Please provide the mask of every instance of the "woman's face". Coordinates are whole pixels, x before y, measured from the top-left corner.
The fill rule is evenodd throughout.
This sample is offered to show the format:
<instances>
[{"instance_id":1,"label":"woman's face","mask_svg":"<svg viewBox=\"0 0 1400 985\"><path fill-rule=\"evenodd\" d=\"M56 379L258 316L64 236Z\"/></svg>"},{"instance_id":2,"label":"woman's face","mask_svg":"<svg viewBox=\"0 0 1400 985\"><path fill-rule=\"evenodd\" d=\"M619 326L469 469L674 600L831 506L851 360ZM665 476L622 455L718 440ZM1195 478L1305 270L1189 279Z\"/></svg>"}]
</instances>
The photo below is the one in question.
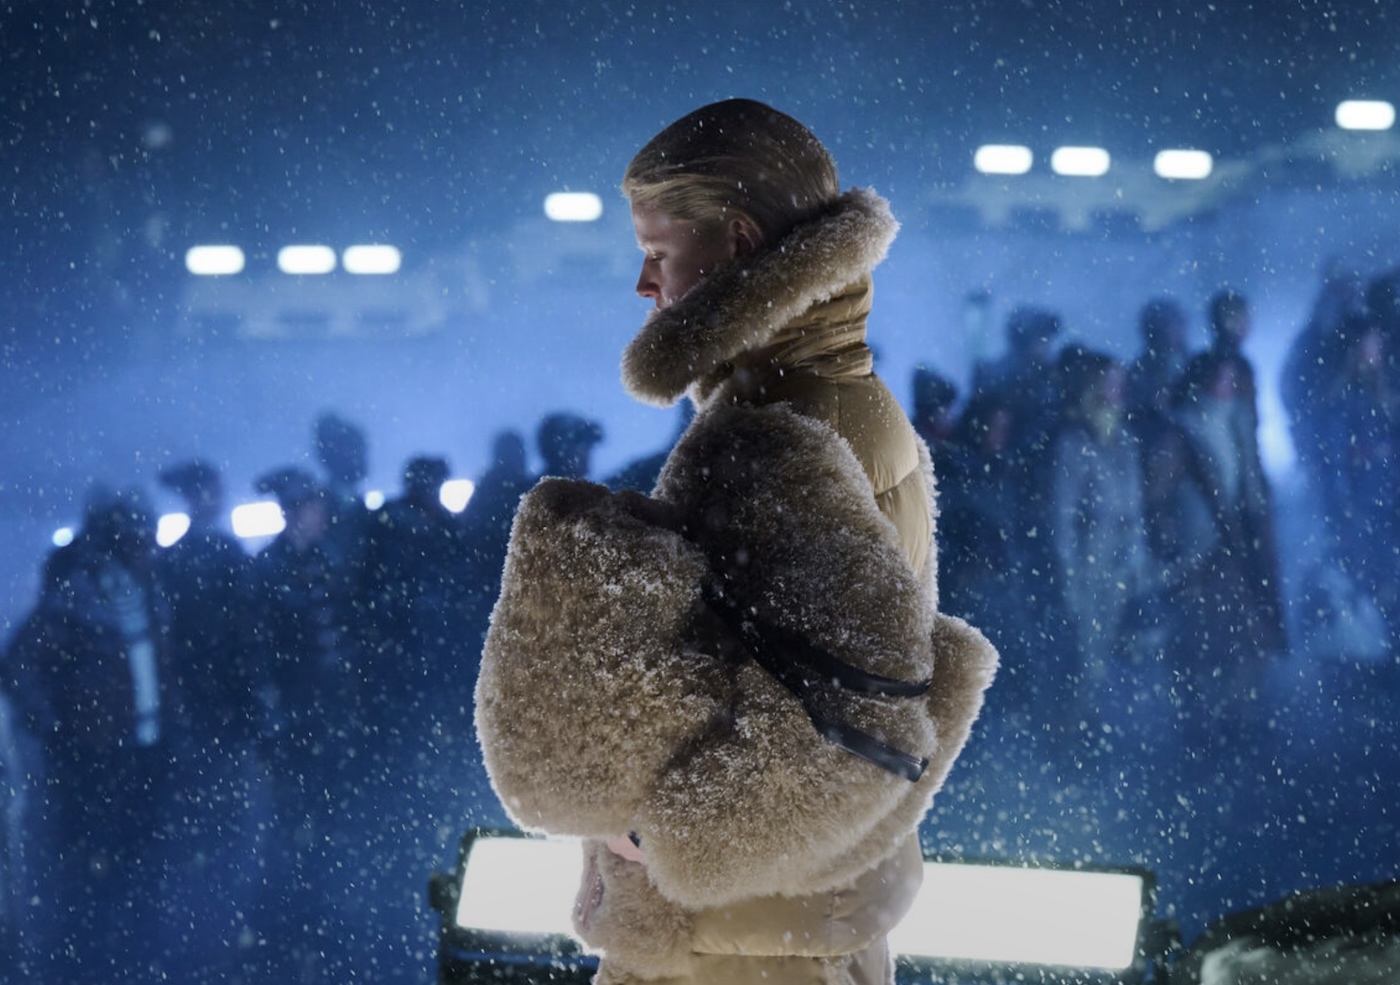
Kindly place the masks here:
<instances>
[{"instance_id":1,"label":"woman's face","mask_svg":"<svg viewBox=\"0 0 1400 985\"><path fill-rule=\"evenodd\" d=\"M716 268L736 255L740 245L726 226L699 227L691 221L674 218L654 208L633 206L632 214L638 245L644 255L636 291L639 296L652 299L657 309L663 309L676 302Z\"/></svg>"}]
</instances>

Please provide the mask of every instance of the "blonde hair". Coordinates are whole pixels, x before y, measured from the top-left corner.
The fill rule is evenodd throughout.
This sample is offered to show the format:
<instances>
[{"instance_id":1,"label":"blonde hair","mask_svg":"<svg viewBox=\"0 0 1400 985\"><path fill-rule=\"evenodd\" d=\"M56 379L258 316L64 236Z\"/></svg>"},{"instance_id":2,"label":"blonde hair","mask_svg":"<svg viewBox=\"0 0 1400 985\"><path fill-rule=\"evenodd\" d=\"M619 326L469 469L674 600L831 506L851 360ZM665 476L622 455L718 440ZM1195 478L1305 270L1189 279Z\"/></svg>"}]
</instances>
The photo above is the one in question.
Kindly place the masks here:
<instances>
[{"instance_id":1,"label":"blonde hair","mask_svg":"<svg viewBox=\"0 0 1400 985\"><path fill-rule=\"evenodd\" d=\"M753 222L765 245L773 244L797 225L818 215L840 195L836 165L822 143L800 122L762 103L746 99L732 99L703 106L664 128L639 151L627 168L621 190L634 207L653 208L669 216L707 226L725 222L737 214Z\"/></svg>"}]
</instances>

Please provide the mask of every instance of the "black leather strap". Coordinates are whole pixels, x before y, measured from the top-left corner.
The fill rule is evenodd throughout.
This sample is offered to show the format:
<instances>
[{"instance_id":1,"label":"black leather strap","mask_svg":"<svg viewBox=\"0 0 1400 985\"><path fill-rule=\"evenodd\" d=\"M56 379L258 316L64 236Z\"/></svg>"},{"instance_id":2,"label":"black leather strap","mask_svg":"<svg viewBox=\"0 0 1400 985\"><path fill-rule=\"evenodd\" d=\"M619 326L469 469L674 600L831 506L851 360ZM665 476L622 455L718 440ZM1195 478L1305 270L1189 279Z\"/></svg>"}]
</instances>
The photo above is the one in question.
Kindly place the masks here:
<instances>
[{"instance_id":1,"label":"black leather strap","mask_svg":"<svg viewBox=\"0 0 1400 985\"><path fill-rule=\"evenodd\" d=\"M716 584L707 585L706 601L735 636L744 643L752 658L798 699L819 734L835 745L913 783L921 777L928 761L904 752L851 725L828 717L818 708L817 691L825 685L869 696L912 698L928 693L932 679L913 682L872 674L841 659L814 644L801 635L746 611Z\"/></svg>"}]
</instances>

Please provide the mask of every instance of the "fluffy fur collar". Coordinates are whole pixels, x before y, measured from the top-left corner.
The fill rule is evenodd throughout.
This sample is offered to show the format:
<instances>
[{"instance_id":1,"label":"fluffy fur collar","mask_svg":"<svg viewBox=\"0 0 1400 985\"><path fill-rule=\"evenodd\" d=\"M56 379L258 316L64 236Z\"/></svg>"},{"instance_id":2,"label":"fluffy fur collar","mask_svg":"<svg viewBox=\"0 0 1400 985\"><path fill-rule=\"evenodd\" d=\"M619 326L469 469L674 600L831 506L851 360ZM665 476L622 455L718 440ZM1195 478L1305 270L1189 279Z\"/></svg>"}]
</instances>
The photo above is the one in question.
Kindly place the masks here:
<instances>
[{"instance_id":1,"label":"fluffy fur collar","mask_svg":"<svg viewBox=\"0 0 1400 985\"><path fill-rule=\"evenodd\" d=\"M841 196L824 216L798 227L778 244L746 262L733 263L717 271L670 307L653 312L624 353L622 372L624 385L637 400L662 406L670 406L692 386L741 353L768 344L785 325L870 272L883 259L899 228L885 199L868 189L852 189Z\"/></svg>"}]
</instances>

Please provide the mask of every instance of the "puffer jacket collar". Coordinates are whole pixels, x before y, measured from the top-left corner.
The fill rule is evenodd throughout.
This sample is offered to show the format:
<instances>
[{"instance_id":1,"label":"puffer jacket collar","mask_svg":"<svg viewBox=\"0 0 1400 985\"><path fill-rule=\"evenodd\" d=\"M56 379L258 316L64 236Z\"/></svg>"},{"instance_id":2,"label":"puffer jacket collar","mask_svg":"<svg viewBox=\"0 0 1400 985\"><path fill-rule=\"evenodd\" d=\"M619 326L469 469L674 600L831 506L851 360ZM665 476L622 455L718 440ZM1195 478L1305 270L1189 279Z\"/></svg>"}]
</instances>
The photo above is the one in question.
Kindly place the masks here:
<instances>
[{"instance_id":1,"label":"puffer jacket collar","mask_svg":"<svg viewBox=\"0 0 1400 985\"><path fill-rule=\"evenodd\" d=\"M791 322L864 278L884 257L899 228L885 199L868 189L853 189L840 196L824 215L795 229L779 243L748 260L724 266L671 306L652 313L623 356L623 382L630 393L643 402L664 406L672 404L693 385L708 378L742 353L770 345Z\"/></svg>"}]
</instances>

